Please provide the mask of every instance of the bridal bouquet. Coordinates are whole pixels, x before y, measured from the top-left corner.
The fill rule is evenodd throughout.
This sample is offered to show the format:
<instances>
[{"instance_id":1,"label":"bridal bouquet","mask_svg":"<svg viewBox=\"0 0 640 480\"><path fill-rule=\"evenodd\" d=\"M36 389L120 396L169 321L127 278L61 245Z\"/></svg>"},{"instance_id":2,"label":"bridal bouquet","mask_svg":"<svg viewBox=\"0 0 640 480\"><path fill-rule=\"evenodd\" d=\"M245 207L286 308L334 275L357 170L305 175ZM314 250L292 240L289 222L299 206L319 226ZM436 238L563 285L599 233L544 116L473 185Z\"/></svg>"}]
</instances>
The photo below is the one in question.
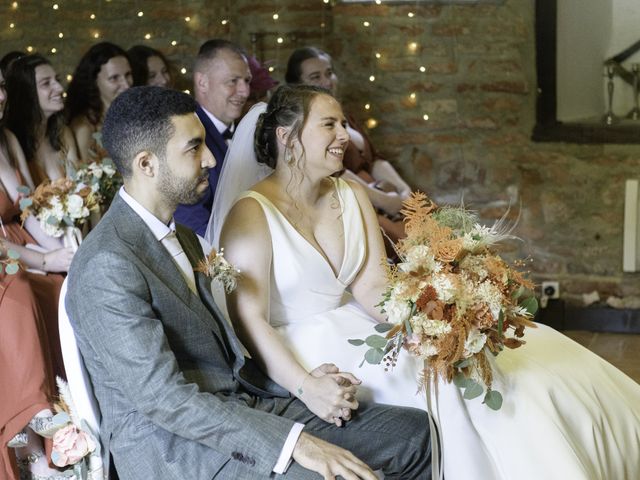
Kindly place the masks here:
<instances>
[{"instance_id":1,"label":"bridal bouquet","mask_svg":"<svg viewBox=\"0 0 640 480\"><path fill-rule=\"evenodd\" d=\"M537 301L533 295L533 284L501 258L492 247L502 240L512 237L505 227L505 217L490 228L480 225L475 214L461 207L438 207L422 193L414 193L404 204L405 227L407 235L396 247L401 261L398 265L388 267L388 288L380 305L388 317L388 323L376 325L376 330L385 336L374 334L364 340L356 339L348 340L353 345L368 345L364 360L373 364L385 363L386 368L393 367L403 347L413 355L425 360L423 385L440 378L464 390L464 398L468 400L484 395L484 404L495 410L501 409L502 395L492 388L492 371L490 358L499 354L504 348L516 348L522 345L525 327L536 327L531 319L537 308Z\"/></svg>"},{"instance_id":2,"label":"bridal bouquet","mask_svg":"<svg viewBox=\"0 0 640 480\"><path fill-rule=\"evenodd\" d=\"M23 223L29 215L35 216L44 232L53 237L59 237L63 235L66 229L76 227L85 223L90 214L90 210L98 209L98 204L94 193L90 187L82 183L77 183L65 177L52 182L47 180L40 184L31 195L23 197L20 201L20 207L22 211L21 218ZM21 193L30 193L26 187L20 187Z\"/></svg>"},{"instance_id":3,"label":"bridal bouquet","mask_svg":"<svg viewBox=\"0 0 640 480\"><path fill-rule=\"evenodd\" d=\"M74 176L74 180L78 183L90 186L96 201L105 211L108 208L119 189L122 184L122 178L118 173L113 162L110 158L106 157L99 161L95 161L76 170Z\"/></svg>"},{"instance_id":4,"label":"bridal bouquet","mask_svg":"<svg viewBox=\"0 0 640 480\"><path fill-rule=\"evenodd\" d=\"M63 477L72 477L78 480L104 480L103 468L100 453L100 443L95 434L86 422L80 418L76 411L70 391L66 382L57 376L57 381L60 401L55 405L57 413L53 418L53 422L57 429L54 434L52 440L53 444L51 458L53 464L61 468L68 467L63 473Z\"/></svg>"}]
</instances>

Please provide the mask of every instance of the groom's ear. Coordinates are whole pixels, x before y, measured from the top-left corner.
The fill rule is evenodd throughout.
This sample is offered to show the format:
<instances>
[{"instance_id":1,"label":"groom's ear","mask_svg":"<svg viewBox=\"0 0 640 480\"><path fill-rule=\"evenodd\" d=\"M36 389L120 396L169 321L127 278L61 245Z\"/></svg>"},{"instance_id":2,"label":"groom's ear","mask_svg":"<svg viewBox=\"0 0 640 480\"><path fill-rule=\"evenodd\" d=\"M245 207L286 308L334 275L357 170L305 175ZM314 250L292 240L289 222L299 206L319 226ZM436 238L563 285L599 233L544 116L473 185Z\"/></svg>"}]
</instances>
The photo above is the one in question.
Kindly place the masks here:
<instances>
[{"instance_id":1,"label":"groom's ear","mask_svg":"<svg viewBox=\"0 0 640 480\"><path fill-rule=\"evenodd\" d=\"M143 175L149 177L153 177L157 175L158 165L158 159L155 154L145 150L138 153L134 158L132 166L132 170L140 172Z\"/></svg>"}]
</instances>

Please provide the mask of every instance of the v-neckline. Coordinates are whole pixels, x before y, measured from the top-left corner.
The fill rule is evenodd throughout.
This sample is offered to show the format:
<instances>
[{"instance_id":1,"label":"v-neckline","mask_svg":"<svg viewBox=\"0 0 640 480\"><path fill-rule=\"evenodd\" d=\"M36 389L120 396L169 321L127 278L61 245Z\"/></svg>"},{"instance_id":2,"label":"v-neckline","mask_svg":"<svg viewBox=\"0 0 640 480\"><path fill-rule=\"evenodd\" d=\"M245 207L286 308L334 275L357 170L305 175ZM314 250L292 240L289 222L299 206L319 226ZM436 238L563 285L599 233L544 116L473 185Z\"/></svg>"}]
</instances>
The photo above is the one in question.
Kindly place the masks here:
<instances>
[{"instance_id":1,"label":"v-neckline","mask_svg":"<svg viewBox=\"0 0 640 480\"><path fill-rule=\"evenodd\" d=\"M256 194L263 198L273 209L305 243L309 247L320 257L327 266L336 280L339 280L344 268L347 252L347 247L346 240L347 236L346 231L347 225L345 221L343 199L339 187L338 180L333 181L335 191L336 191L342 212L341 216L341 220L343 228L343 254L337 275L334 269L326 254L317 241L317 247L302 234L271 200L264 195L254 190L250 190L251 194Z\"/></svg>"}]
</instances>

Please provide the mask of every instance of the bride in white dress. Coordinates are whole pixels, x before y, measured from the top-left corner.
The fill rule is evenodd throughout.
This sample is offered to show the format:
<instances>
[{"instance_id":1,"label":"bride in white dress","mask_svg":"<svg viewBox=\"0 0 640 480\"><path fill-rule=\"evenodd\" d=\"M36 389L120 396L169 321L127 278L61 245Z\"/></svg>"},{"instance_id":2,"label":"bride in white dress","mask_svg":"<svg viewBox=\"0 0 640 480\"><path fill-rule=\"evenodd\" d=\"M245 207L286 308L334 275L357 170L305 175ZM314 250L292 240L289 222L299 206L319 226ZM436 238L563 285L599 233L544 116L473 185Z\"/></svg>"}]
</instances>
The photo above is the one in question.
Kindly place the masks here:
<instances>
[{"instance_id":1,"label":"bride in white dress","mask_svg":"<svg viewBox=\"0 0 640 480\"><path fill-rule=\"evenodd\" d=\"M358 399L371 398L377 402L427 408L426 396L416 393L419 362L405 354L392 372L366 363L359 369L364 349L351 346L346 339L372 335L375 323L385 320L376 306L382 297L386 279L381 263L384 253L374 211L360 186L330 176L341 169L342 154L348 140L340 106L328 93L309 87L281 87L258 120L254 151L251 140L258 115L265 109L264 104L254 107L239 125L226 161L207 236L215 246L224 246L227 259L243 272L238 287L228 299L229 315L246 346L270 376L306 403L310 409L329 422L342 423L356 407L348 381L358 382L345 373L336 373L332 386L306 373L324 362L334 363L341 372L351 372L363 382L358 387ZM503 408L493 412L478 400L465 401L455 386L440 382L430 388L431 411L440 433L444 475L447 480L506 479L634 480L640 477L640 386L603 360L547 326L527 330L525 346L500 353L494 365L494 388L504 394ZM270 167L257 174L256 158ZM253 186L257 176L269 175Z\"/></svg>"}]
</instances>

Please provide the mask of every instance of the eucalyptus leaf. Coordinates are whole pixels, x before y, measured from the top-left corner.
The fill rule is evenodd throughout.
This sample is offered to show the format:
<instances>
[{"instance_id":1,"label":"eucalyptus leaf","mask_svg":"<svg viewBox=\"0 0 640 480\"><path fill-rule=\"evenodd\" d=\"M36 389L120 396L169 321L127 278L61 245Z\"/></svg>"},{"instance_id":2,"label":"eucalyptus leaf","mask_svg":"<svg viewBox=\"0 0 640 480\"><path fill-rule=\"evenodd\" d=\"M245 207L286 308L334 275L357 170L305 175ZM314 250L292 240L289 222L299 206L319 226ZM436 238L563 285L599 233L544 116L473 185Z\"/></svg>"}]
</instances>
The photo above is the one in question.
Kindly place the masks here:
<instances>
[{"instance_id":1,"label":"eucalyptus leaf","mask_svg":"<svg viewBox=\"0 0 640 480\"><path fill-rule=\"evenodd\" d=\"M471 360L469 359L463 359L455 364L454 367L461 369L464 368L469 367L471 363Z\"/></svg>"},{"instance_id":2,"label":"eucalyptus leaf","mask_svg":"<svg viewBox=\"0 0 640 480\"><path fill-rule=\"evenodd\" d=\"M32 205L33 203L32 199L28 198L21 198L19 202L19 208L22 210L24 210Z\"/></svg>"},{"instance_id":3,"label":"eucalyptus leaf","mask_svg":"<svg viewBox=\"0 0 640 480\"><path fill-rule=\"evenodd\" d=\"M460 373L458 373L458 374L454 376L453 381L454 385L458 386L457 387L462 389L467 387L467 386L471 380L467 378L464 374Z\"/></svg>"},{"instance_id":4,"label":"eucalyptus leaf","mask_svg":"<svg viewBox=\"0 0 640 480\"><path fill-rule=\"evenodd\" d=\"M517 299L521 297L525 291L525 286L524 288L521 284L512 294L512 298L515 299Z\"/></svg>"},{"instance_id":5,"label":"eucalyptus leaf","mask_svg":"<svg viewBox=\"0 0 640 480\"><path fill-rule=\"evenodd\" d=\"M17 273L19 269L19 265L14 263L6 265L5 269L7 274L12 275Z\"/></svg>"},{"instance_id":6,"label":"eucalyptus leaf","mask_svg":"<svg viewBox=\"0 0 640 480\"><path fill-rule=\"evenodd\" d=\"M405 319L404 321L405 329L406 327L407 336L411 336L413 333L411 325L409 321L410 316L409 318Z\"/></svg>"},{"instance_id":7,"label":"eucalyptus leaf","mask_svg":"<svg viewBox=\"0 0 640 480\"><path fill-rule=\"evenodd\" d=\"M370 348L365 354L365 360L370 364L376 365L381 363L382 360L384 356L384 352L381 349L377 348Z\"/></svg>"},{"instance_id":8,"label":"eucalyptus leaf","mask_svg":"<svg viewBox=\"0 0 640 480\"><path fill-rule=\"evenodd\" d=\"M46 223L50 225L56 225L58 224L58 220L55 216L51 215L46 219Z\"/></svg>"},{"instance_id":9,"label":"eucalyptus leaf","mask_svg":"<svg viewBox=\"0 0 640 480\"><path fill-rule=\"evenodd\" d=\"M492 390L488 390L486 395L485 395L483 403L493 410L498 411L501 407L503 402L503 398L501 394L497 391Z\"/></svg>"},{"instance_id":10,"label":"eucalyptus leaf","mask_svg":"<svg viewBox=\"0 0 640 480\"><path fill-rule=\"evenodd\" d=\"M65 215L62 220L67 225L71 227L74 226L73 220L68 216Z\"/></svg>"},{"instance_id":11,"label":"eucalyptus leaf","mask_svg":"<svg viewBox=\"0 0 640 480\"><path fill-rule=\"evenodd\" d=\"M375 325L374 329L379 333L384 333L392 329L394 325L386 322L384 323L380 323L376 325Z\"/></svg>"},{"instance_id":12,"label":"eucalyptus leaf","mask_svg":"<svg viewBox=\"0 0 640 480\"><path fill-rule=\"evenodd\" d=\"M374 334L369 336L365 339L365 343L369 346L373 348L377 348L381 349L385 347L387 344L387 340L386 338L379 335Z\"/></svg>"},{"instance_id":13,"label":"eucalyptus leaf","mask_svg":"<svg viewBox=\"0 0 640 480\"><path fill-rule=\"evenodd\" d=\"M501 308L499 315L497 329L499 337L500 338L502 338L503 333L504 317L504 312Z\"/></svg>"},{"instance_id":14,"label":"eucalyptus leaf","mask_svg":"<svg viewBox=\"0 0 640 480\"><path fill-rule=\"evenodd\" d=\"M523 300L520 304L520 306L525 309L532 315L533 315L537 312L538 308L538 303L537 299L533 296Z\"/></svg>"},{"instance_id":15,"label":"eucalyptus leaf","mask_svg":"<svg viewBox=\"0 0 640 480\"><path fill-rule=\"evenodd\" d=\"M348 342L352 345L356 346L360 346L364 344L365 343L364 340L360 339L348 339Z\"/></svg>"},{"instance_id":16,"label":"eucalyptus leaf","mask_svg":"<svg viewBox=\"0 0 640 480\"><path fill-rule=\"evenodd\" d=\"M475 398L481 395L484 390L482 386L478 383L470 379L465 390L463 397L468 400Z\"/></svg>"},{"instance_id":17,"label":"eucalyptus leaf","mask_svg":"<svg viewBox=\"0 0 640 480\"><path fill-rule=\"evenodd\" d=\"M31 189L28 186L24 185L19 185L16 190L20 193L24 195L28 195L31 193Z\"/></svg>"},{"instance_id":18,"label":"eucalyptus leaf","mask_svg":"<svg viewBox=\"0 0 640 480\"><path fill-rule=\"evenodd\" d=\"M12 249L8 249L7 254L8 257L12 259L16 260L20 258L20 254L16 251Z\"/></svg>"}]
</instances>

